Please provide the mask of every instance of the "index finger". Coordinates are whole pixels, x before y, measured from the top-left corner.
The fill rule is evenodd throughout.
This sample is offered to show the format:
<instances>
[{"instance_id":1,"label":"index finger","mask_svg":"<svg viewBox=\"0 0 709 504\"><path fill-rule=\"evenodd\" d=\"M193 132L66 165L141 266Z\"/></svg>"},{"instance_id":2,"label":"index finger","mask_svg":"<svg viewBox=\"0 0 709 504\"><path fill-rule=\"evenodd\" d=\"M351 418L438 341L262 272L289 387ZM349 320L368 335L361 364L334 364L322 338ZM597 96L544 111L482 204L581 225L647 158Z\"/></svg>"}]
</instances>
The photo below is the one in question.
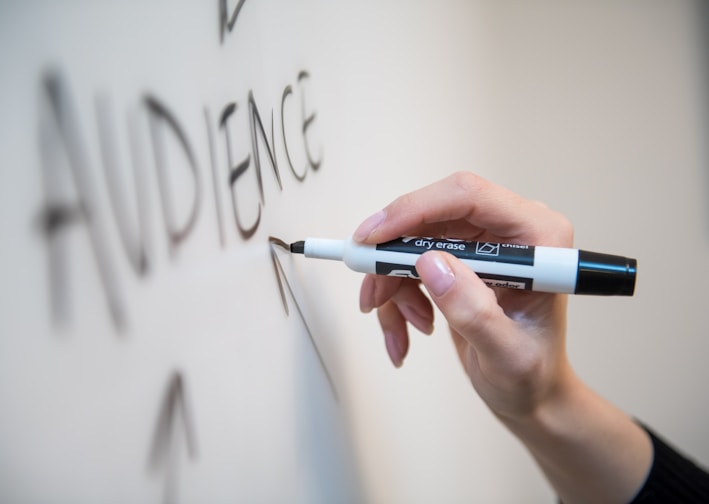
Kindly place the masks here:
<instances>
[{"instance_id":1,"label":"index finger","mask_svg":"<svg viewBox=\"0 0 709 504\"><path fill-rule=\"evenodd\" d=\"M422 230L454 238L468 238L454 235L460 233L463 225L467 227L467 235L490 234L506 241L516 241L522 243L570 246L572 241L571 225L564 217L541 204L524 198L511 191L469 172L458 172L439 181L395 199L381 211L363 222L353 235L354 239L363 243L376 244L406 235L420 234Z\"/></svg>"}]
</instances>

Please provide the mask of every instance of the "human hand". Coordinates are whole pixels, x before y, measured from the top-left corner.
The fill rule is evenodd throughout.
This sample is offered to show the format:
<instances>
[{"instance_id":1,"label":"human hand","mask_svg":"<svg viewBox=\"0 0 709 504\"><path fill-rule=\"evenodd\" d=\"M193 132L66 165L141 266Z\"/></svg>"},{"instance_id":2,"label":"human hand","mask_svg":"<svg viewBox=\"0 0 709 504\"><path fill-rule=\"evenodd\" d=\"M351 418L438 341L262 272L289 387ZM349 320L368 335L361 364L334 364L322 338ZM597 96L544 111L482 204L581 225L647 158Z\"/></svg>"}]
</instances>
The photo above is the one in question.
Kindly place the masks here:
<instances>
[{"instance_id":1,"label":"human hand","mask_svg":"<svg viewBox=\"0 0 709 504\"><path fill-rule=\"evenodd\" d=\"M460 360L474 387L495 414L512 419L528 413L558 390L571 375L565 351L566 295L489 288L471 270L450 254L442 252L427 252L420 257L416 265L422 283L448 322ZM569 220L540 203L528 200L468 172L459 172L433 184L400 197L362 223L352 236L356 241L372 244L384 242L401 236L425 236L508 243L570 247L573 241L573 231ZM360 307L364 313L376 308L390 358L397 367L401 365L409 347L407 321L424 333L433 331L433 311L431 302L420 289L418 281L395 277L366 275L361 288Z\"/></svg>"}]
</instances>

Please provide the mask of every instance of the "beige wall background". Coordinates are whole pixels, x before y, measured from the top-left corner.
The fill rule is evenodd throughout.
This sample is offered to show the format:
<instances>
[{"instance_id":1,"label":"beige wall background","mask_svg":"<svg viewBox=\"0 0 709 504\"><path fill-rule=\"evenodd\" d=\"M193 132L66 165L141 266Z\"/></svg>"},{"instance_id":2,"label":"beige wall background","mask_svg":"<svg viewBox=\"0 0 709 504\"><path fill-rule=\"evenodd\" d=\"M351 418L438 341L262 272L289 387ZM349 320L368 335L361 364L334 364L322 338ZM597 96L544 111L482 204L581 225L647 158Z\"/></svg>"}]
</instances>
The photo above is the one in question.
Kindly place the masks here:
<instances>
[{"instance_id":1,"label":"beige wall background","mask_svg":"<svg viewBox=\"0 0 709 504\"><path fill-rule=\"evenodd\" d=\"M371 30L366 37L352 36L354 54L387 57L396 62L363 77L357 92L373 87L393 119L369 123L354 136L366 146L367 158L381 173L405 169L409 179L368 191L372 211L406 190L460 168L472 170L563 212L575 222L577 247L630 255L640 260L636 296L631 299L570 298L568 350L580 376L626 411L651 426L700 463L709 465L709 442L705 426L709 413L705 287L709 281L709 184L707 110L707 10L701 1L495 1L438 3L433 13L419 2L395 3L355 18ZM554 502L553 495L525 451L487 414L458 370L443 322L431 339L414 334L410 356L401 370L388 369L384 351L374 322L358 322L357 337L346 342L352 362L351 379L366 390L354 410L374 447L364 470L370 474L375 502ZM396 31L395 53L382 52L374 41ZM381 25L382 12L395 11L396 28ZM367 379L361 375L365 364L371 369ZM342 303L356 304L354 293ZM356 210L352 226L363 217Z\"/></svg>"}]
</instances>

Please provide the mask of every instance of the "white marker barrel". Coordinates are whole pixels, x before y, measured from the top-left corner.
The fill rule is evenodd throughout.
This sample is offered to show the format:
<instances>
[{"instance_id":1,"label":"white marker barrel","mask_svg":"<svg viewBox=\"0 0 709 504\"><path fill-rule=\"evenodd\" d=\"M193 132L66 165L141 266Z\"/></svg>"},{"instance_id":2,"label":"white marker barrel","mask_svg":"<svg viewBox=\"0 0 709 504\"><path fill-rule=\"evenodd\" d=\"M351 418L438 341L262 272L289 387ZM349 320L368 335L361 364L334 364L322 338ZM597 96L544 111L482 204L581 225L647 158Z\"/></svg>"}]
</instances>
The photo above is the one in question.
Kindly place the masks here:
<instances>
[{"instance_id":1,"label":"white marker barrel","mask_svg":"<svg viewBox=\"0 0 709 504\"><path fill-rule=\"evenodd\" d=\"M563 248L414 237L406 237L375 245L364 245L348 240L335 240L312 238L305 239L302 252L309 257L344 261L349 268L360 272L403 277L418 278L415 265L420 255L430 250L446 251L456 256L490 286L558 293L631 296L634 292L637 264L635 259L612 255Z\"/></svg>"}]
</instances>

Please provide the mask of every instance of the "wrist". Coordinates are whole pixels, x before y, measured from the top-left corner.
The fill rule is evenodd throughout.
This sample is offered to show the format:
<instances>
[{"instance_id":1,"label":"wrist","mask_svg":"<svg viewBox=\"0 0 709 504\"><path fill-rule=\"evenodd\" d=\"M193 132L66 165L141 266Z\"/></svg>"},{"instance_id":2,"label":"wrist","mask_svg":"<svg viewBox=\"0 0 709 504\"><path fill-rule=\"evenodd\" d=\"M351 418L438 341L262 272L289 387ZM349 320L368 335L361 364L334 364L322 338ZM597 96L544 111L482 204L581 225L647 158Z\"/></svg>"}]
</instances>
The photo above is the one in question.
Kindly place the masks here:
<instances>
[{"instance_id":1,"label":"wrist","mask_svg":"<svg viewBox=\"0 0 709 504\"><path fill-rule=\"evenodd\" d=\"M569 368L566 376L558 382L554 390L526 414L499 418L507 427L528 449L542 469L559 496L564 503L585 502L629 502L643 483L652 464L652 446L648 434L627 415L597 394L578 378Z\"/></svg>"}]
</instances>

